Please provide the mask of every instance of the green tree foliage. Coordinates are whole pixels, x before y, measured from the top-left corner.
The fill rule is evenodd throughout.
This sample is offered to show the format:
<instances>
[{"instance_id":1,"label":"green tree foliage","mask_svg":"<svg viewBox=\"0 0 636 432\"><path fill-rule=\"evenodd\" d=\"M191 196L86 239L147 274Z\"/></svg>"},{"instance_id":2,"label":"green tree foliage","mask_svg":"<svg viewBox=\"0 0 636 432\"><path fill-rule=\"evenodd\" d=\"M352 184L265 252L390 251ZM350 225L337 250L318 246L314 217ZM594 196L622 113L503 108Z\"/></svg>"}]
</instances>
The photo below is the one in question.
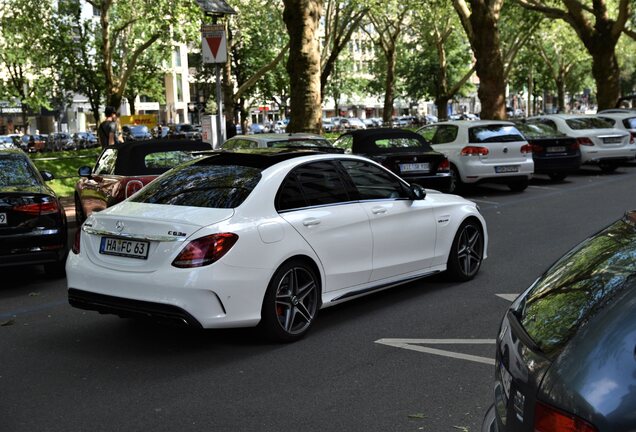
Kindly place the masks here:
<instances>
[{"instance_id":1,"label":"green tree foliage","mask_svg":"<svg viewBox=\"0 0 636 432\"><path fill-rule=\"evenodd\" d=\"M41 108L51 108L51 101L54 96L59 95L59 88L56 84L55 65L50 55L51 47L48 40L45 36L50 29L48 17L52 15L52 4L47 1L25 0L3 0L0 15L0 70L4 71L4 76L0 76L0 98L7 100L15 100L21 104L24 115L24 122L26 126L28 114L38 114Z\"/></svg>"}]
</instances>

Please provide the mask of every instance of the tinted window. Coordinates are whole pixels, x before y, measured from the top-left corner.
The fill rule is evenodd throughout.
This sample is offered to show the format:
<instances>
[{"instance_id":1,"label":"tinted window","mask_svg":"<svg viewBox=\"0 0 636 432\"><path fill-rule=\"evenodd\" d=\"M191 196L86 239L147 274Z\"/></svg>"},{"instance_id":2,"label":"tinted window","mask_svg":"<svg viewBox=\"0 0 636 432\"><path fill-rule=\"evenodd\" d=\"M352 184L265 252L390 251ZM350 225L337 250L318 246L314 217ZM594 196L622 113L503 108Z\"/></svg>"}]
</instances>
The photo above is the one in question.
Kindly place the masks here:
<instances>
[{"instance_id":1,"label":"tinted window","mask_svg":"<svg viewBox=\"0 0 636 432\"><path fill-rule=\"evenodd\" d=\"M351 135L347 134L343 135L337 139L334 143L334 147L341 148L347 150L351 150L353 142L353 138Z\"/></svg>"},{"instance_id":2,"label":"tinted window","mask_svg":"<svg viewBox=\"0 0 636 432\"><path fill-rule=\"evenodd\" d=\"M159 204L216 208L234 208L240 205L248 196L261 178L261 171L256 168L234 165L199 165L192 164L172 170L149 184L138 193L132 201Z\"/></svg>"},{"instance_id":3,"label":"tinted window","mask_svg":"<svg viewBox=\"0 0 636 432\"><path fill-rule=\"evenodd\" d=\"M458 127L451 125L440 125L437 129L435 134L431 141L432 144L442 144L454 142L456 138L458 133Z\"/></svg>"},{"instance_id":4,"label":"tinted window","mask_svg":"<svg viewBox=\"0 0 636 432\"><path fill-rule=\"evenodd\" d=\"M191 153L182 151L168 151L164 152L160 152L147 154L144 158L144 164L147 169L170 169L180 164L194 159L195 158Z\"/></svg>"},{"instance_id":5,"label":"tinted window","mask_svg":"<svg viewBox=\"0 0 636 432\"><path fill-rule=\"evenodd\" d=\"M636 129L636 117L631 117L633 118L628 118L623 120L623 125L624 125L626 129Z\"/></svg>"},{"instance_id":6,"label":"tinted window","mask_svg":"<svg viewBox=\"0 0 636 432\"><path fill-rule=\"evenodd\" d=\"M351 178L358 191L360 200L389 199L395 199L407 196L405 186L394 176L382 169L374 165L361 161L345 160L340 162Z\"/></svg>"},{"instance_id":7,"label":"tinted window","mask_svg":"<svg viewBox=\"0 0 636 432\"><path fill-rule=\"evenodd\" d=\"M254 141L250 140L240 139L230 139L223 144L222 148L228 150L238 149L253 148L258 148L258 143Z\"/></svg>"},{"instance_id":8,"label":"tinted window","mask_svg":"<svg viewBox=\"0 0 636 432\"><path fill-rule=\"evenodd\" d=\"M349 197L346 191L346 187L341 178L334 164L330 162L317 162L300 166L293 170L289 175L284 184L284 189L279 193L278 210L285 210L294 208L298 205L309 206L320 206L349 201ZM295 196L298 192L302 193L304 199Z\"/></svg>"},{"instance_id":9,"label":"tinted window","mask_svg":"<svg viewBox=\"0 0 636 432\"><path fill-rule=\"evenodd\" d=\"M8 154L0 154L0 186L29 186L41 184L38 178L38 175L27 158L20 155Z\"/></svg>"},{"instance_id":10,"label":"tinted window","mask_svg":"<svg viewBox=\"0 0 636 432\"><path fill-rule=\"evenodd\" d=\"M109 175L114 173L115 166L117 155L117 149L106 149L101 156L97 162L94 170L94 174L101 175Z\"/></svg>"},{"instance_id":11,"label":"tinted window","mask_svg":"<svg viewBox=\"0 0 636 432\"><path fill-rule=\"evenodd\" d=\"M392 137L390 138L380 138L375 140L374 143L375 147L379 150L386 150L405 149L427 151L431 150L430 146L422 139L419 137Z\"/></svg>"},{"instance_id":12,"label":"tinted window","mask_svg":"<svg viewBox=\"0 0 636 432\"><path fill-rule=\"evenodd\" d=\"M606 121L600 118L592 117L580 117L576 118L564 120L571 129L575 130L598 129L610 128L613 126Z\"/></svg>"},{"instance_id":13,"label":"tinted window","mask_svg":"<svg viewBox=\"0 0 636 432\"><path fill-rule=\"evenodd\" d=\"M558 131L554 128L547 124L539 123L523 123L517 125L518 130L522 132L525 137L530 138L557 137L565 137L566 135Z\"/></svg>"},{"instance_id":14,"label":"tinted window","mask_svg":"<svg viewBox=\"0 0 636 432\"><path fill-rule=\"evenodd\" d=\"M427 127L419 129L417 132L424 137L427 141L432 143L433 142L433 138L437 129L437 126L430 126L432 127Z\"/></svg>"},{"instance_id":15,"label":"tinted window","mask_svg":"<svg viewBox=\"0 0 636 432\"><path fill-rule=\"evenodd\" d=\"M520 133L514 126L506 125L489 125L483 126L473 127L469 129L469 143L508 142L524 141L523 137Z\"/></svg>"},{"instance_id":16,"label":"tinted window","mask_svg":"<svg viewBox=\"0 0 636 432\"><path fill-rule=\"evenodd\" d=\"M622 220L615 223L600 233L580 244L557 262L535 283L518 310L520 321L529 335L542 350L549 355L555 353L599 310L607 305L621 291L632 287L636 270L636 228L633 221Z\"/></svg>"}]
</instances>

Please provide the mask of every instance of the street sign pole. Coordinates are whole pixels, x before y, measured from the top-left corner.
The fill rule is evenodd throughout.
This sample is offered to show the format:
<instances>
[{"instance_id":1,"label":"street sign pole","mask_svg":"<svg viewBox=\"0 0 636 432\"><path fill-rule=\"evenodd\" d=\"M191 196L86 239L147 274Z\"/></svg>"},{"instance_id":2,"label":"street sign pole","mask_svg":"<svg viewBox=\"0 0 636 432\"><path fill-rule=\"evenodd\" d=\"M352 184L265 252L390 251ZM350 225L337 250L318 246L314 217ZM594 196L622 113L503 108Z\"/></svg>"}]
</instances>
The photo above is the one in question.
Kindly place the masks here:
<instances>
[{"instance_id":1,"label":"street sign pole","mask_svg":"<svg viewBox=\"0 0 636 432\"><path fill-rule=\"evenodd\" d=\"M225 28L225 24L208 24L202 26L202 55L204 63L211 63L215 64L216 74L216 91L217 113L216 128L217 126L217 142L215 147L220 146L224 140L224 125L222 120L223 112L223 108L221 86L221 67L227 60L227 48Z\"/></svg>"},{"instance_id":2,"label":"street sign pole","mask_svg":"<svg viewBox=\"0 0 636 432\"><path fill-rule=\"evenodd\" d=\"M220 147L225 140L224 132L225 132L222 122L223 108L222 100L221 83L221 64L216 63L216 89L217 111L217 147Z\"/></svg>"}]
</instances>

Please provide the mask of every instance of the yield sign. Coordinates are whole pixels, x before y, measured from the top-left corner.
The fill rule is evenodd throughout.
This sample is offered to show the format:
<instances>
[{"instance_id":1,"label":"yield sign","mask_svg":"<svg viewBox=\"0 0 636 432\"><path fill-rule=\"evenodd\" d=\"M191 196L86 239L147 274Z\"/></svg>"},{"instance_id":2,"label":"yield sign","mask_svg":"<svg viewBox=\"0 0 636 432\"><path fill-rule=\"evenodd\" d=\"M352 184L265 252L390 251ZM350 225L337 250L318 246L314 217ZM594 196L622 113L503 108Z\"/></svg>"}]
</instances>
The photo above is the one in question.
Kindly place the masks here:
<instances>
[{"instance_id":1,"label":"yield sign","mask_svg":"<svg viewBox=\"0 0 636 432\"><path fill-rule=\"evenodd\" d=\"M201 29L202 39L202 55L204 63L225 63L227 60L227 48L225 28L224 25L203 25Z\"/></svg>"},{"instance_id":2,"label":"yield sign","mask_svg":"<svg viewBox=\"0 0 636 432\"><path fill-rule=\"evenodd\" d=\"M426 345L495 345L496 339L388 339L386 338L375 341L376 343L420 352L474 362L491 365L495 366L495 360L490 358L435 348Z\"/></svg>"}]
</instances>

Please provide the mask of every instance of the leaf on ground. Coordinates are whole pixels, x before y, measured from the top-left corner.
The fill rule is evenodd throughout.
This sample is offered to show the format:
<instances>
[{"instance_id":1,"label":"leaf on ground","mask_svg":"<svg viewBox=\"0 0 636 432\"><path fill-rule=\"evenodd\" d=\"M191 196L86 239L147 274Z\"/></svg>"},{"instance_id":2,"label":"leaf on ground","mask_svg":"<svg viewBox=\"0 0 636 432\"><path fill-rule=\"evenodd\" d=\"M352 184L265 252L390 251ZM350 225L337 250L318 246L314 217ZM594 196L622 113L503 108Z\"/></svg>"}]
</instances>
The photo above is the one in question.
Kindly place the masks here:
<instances>
[{"instance_id":1,"label":"leaf on ground","mask_svg":"<svg viewBox=\"0 0 636 432\"><path fill-rule=\"evenodd\" d=\"M15 320L13 319L8 319L10 320L5 320L7 321L0 322L0 326L10 326L14 324L15 322Z\"/></svg>"},{"instance_id":2,"label":"leaf on ground","mask_svg":"<svg viewBox=\"0 0 636 432\"><path fill-rule=\"evenodd\" d=\"M415 419L425 419L427 418L426 415L425 415L421 413L417 413L413 414L409 414L408 417L408 418Z\"/></svg>"}]
</instances>

